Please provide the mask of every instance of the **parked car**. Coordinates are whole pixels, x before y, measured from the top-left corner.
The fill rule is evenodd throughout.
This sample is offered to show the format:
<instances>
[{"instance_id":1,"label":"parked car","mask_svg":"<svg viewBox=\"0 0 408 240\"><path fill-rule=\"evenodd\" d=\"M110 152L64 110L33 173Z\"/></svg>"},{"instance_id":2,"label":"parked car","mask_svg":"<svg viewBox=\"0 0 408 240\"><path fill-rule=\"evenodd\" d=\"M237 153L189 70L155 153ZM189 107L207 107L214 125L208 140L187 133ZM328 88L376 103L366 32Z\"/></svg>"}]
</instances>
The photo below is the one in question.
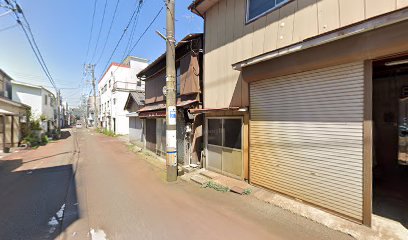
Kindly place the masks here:
<instances>
[{"instance_id":1,"label":"parked car","mask_svg":"<svg viewBox=\"0 0 408 240\"><path fill-rule=\"evenodd\" d=\"M81 122L77 122L76 124L76 128L82 128L82 123Z\"/></svg>"}]
</instances>

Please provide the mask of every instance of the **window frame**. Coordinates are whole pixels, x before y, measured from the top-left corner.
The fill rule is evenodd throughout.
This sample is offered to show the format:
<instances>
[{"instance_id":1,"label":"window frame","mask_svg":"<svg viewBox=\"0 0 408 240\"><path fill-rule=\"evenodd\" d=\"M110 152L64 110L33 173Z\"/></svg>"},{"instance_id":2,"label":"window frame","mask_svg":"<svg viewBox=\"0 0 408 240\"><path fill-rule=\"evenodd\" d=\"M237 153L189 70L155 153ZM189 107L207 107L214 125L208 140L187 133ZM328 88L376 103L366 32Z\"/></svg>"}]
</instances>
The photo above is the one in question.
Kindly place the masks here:
<instances>
[{"instance_id":1,"label":"window frame","mask_svg":"<svg viewBox=\"0 0 408 240\"><path fill-rule=\"evenodd\" d=\"M246 0L245 17L245 24L248 24L253 22L262 17L279 8L287 4L293 0L282 0L284 1L280 3L258 15L250 19L249 18L249 9L250 1L252 0ZM274 0L275 2L276 4L276 0Z\"/></svg>"},{"instance_id":2,"label":"window frame","mask_svg":"<svg viewBox=\"0 0 408 240\"><path fill-rule=\"evenodd\" d=\"M206 122L205 120L206 125L205 130L206 131L205 136L205 141L206 145L207 145L220 148L229 149L243 152L244 150L244 131L243 133L244 125L244 120L242 116L226 116L222 117L206 117ZM241 122L241 147L240 149L236 148L232 148L224 146L225 139L224 120L226 119L239 119ZM211 119L217 119L221 120L221 145L216 145L208 143L208 120Z\"/></svg>"}]
</instances>

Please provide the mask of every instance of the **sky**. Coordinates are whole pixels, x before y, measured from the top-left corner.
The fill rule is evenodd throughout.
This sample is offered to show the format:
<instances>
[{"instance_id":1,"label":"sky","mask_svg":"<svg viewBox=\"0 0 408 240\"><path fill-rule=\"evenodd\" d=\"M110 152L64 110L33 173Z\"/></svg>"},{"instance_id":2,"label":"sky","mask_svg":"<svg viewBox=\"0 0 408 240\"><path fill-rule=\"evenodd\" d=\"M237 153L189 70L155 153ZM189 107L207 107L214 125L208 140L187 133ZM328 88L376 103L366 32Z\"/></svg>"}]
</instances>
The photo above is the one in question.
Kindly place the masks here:
<instances>
[{"instance_id":1,"label":"sky","mask_svg":"<svg viewBox=\"0 0 408 240\"><path fill-rule=\"evenodd\" d=\"M79 104L82 94L88 95L91 89L90 76L84 76L84 63L97 63L95 73L97 82L107 66L111 62L120 62L126 54L126 46L133 46L159 11L164 5L164 0L144 0L133 36L131 37L133 25L129 27L111 61L107 62L139 1L140 0L120 0L110 34L108 32L112 19L117 0L102 0L96 0L96 8L94 8L95 0L19 0L18 2L21 6L29 22L36 41L53 78L61 92L63 100L68 102L69 106L74 107ZM42 71L21 28L16 25L16 20L12 14L1 16L6 10L0 8L0 68L10 75L14 80L44 86L52 90L51 85ZM130 55L147 59L152 62L165 51L165 41L156 34L156 29L165 35L165 7L160 15L133 50ZM193 14L186 8L193 0L176 0L176 41L191 33L203 32L203 21L200 17ZM93 9L96 10L91 40L90 41ZM105 51L101 51L106 41ZM105 1L107 5L104 15ZM1 4L5 0L0 0ZM89 42L88 56L87 51Z\"/></svg>"}]
</instances>

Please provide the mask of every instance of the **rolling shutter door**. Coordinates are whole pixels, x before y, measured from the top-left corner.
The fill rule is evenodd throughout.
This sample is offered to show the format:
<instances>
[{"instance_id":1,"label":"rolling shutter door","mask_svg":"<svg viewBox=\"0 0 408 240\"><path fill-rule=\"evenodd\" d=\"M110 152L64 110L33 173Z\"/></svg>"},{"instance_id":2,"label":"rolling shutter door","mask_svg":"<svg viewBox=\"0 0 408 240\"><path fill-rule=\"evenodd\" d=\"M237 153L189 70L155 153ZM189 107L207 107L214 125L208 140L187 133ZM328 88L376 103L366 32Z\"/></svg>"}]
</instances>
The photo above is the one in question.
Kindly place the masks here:
<instances>
[{"instance_id":1,"label":"rolling shutter door","mask_svg":"<svg viewBox=\"0 0 408 240\"><path fill-rule=\"evenodd\" d=\"M250 85L251 116L250 129L250 179L252 183L283 193L352 218L362 222L363 206L363 97L364 67L363 62L358 62L270 79L255 82Z\"/></svg>"}]
</instances>

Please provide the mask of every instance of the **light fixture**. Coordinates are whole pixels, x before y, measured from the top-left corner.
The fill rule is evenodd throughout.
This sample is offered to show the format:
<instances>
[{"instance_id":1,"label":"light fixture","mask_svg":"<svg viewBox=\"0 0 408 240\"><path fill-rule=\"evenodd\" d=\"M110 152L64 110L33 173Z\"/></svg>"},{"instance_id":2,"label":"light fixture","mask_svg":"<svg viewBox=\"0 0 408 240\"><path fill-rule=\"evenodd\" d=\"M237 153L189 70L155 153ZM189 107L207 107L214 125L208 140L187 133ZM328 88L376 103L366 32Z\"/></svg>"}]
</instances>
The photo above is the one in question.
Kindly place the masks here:
<instances>
[{"instance_id":1,"label":"light fixture","mask_svg":"<svg viewBox=\"0 0 408 240\"><path fill-rule=\"evenodd\" d=\"M237 110L240 112L247 112L248 111L248 107L242 107Z\"/></svg>"},{"instance_id":2,"label":"light fixture","mask_svg":"<svg viewBox=\"0 0 408 240\"><path fill-rule=\"evenodd\" d=\"M403 59L405 60L400 60L396 61L388 62L385 63L385 66L392 66L404 64L408 64L408 59Z\"/></svg>"}]
</instances>

